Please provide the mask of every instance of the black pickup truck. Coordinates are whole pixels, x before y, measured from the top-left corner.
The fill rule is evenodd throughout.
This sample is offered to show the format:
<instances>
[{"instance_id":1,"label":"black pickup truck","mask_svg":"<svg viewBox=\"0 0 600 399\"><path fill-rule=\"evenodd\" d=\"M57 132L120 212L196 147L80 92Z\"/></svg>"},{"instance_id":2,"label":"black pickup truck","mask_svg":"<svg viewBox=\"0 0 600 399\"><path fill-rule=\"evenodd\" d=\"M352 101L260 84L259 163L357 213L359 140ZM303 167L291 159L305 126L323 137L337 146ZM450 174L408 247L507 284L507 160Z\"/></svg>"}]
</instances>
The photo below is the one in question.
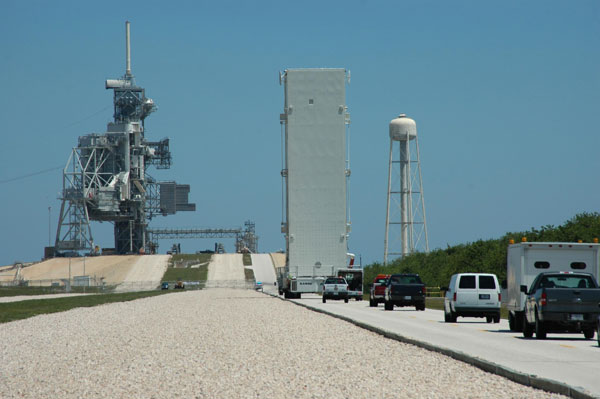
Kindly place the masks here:
<instances>
[{"instance_id":1,"label":"black pickup truck","mask_svg":"<svg viewBox=\"0 0 600 399\"><path fill-rule=\"evenodd\" d=\"M600 311L600 289L594 277L590 273L562 272L547 272L538 275L528 291L524 284L519 289L527 295L526 300L523 324L523 336L530 339L535 331L537 340L546 338L547 332L558 332L583 333L586 339L590 339L594 337L596 325Z\"/></svg>"},{"instance_id":2,"label":"black pickup truck","mask_svg":"<svg viewBox=\"0 0 600 399\"><path fill-rule=\"evenodd\" d=\"M425 297L426 289L418 274L393 274L387 279L386 284L384 298L384 306L385 310L393 310L393 306L415 306L417 310L425 310Z\"/></svg>"}]
</instances>

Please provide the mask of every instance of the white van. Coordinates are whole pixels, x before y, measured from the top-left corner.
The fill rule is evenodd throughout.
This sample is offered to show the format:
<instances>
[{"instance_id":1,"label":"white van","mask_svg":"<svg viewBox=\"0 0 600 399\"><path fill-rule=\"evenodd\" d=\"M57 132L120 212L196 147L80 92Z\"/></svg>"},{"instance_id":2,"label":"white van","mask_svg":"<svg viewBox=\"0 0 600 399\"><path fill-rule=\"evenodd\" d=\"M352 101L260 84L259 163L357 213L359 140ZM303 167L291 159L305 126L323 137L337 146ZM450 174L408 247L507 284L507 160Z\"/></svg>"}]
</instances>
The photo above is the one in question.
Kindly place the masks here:
<instances>
[{"instance_id":1,"label":"white van","mask_svg":"<svg viewBox=\"0 0 600 399\"><path fill-rule=\"evenodd\" d=\"M444 316L445 322L456 322L457 316L466 317L486 317L487 322L499 323L500 319L501 296L500 289L496 274L476 273L463 273L453 275L452 274L449 287L442 287L446 292L444 300Z\"/></svg>"}]
</instances>

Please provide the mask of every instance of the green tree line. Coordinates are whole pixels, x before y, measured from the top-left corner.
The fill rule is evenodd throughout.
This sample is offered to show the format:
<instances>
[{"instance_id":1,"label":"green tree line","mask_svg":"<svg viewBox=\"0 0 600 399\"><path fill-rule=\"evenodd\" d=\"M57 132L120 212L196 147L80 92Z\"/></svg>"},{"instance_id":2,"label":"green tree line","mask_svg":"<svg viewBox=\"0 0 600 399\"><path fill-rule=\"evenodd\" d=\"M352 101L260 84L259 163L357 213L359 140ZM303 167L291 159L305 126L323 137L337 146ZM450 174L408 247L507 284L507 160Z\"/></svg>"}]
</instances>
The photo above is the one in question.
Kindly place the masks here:
<instances>
[{"instance_id":1,"label":"green tree line","mask_svg":"<svg viewBox=\"0 0 600 399\"><path fill-rule=\"evenodd\" d=\"M600 212L578 214L560 226L548 225L522 232L509 232L497 239L480 240L470 243L449 246L445 249L436 249L428 253L417 253L395 260L387 265L375 263L366 266L364 270L364 279L365 287L369 287L377 274L408 273L418 273L424 283L428 286L447 286L452 274L469 272L490 273L496 274L500 282L506 278L506 270L507 248L511 239L518 243L524 236L530 242L593 242L594 238L600 237Z\"/></svg>"}]
</instances>

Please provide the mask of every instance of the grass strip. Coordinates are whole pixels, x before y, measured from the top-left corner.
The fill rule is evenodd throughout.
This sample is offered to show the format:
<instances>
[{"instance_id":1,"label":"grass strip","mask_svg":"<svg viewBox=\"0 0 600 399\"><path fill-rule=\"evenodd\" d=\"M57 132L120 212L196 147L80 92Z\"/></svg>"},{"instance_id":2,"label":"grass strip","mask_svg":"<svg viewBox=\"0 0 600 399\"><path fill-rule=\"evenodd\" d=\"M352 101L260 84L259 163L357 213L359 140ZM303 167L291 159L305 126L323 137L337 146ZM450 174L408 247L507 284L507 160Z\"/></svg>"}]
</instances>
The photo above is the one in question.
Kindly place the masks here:
<instances>
[{"instance_id":1,"label":"grass strip","mask_svg":"<svg viewBox=\"0 0 600 399\"><path fill-rule=\"evenodd\" d=\"M137 299L165 294L169 292L163 291L142 291L137 292L109 294L89 295L48 299L39 299L5 303L0 303L0 323L4 323L16 320L24 319L42 314L47 314L66 311L74 308L85 307L91 307L108 303L132 301Z\"/></svg>"}]
</instances>

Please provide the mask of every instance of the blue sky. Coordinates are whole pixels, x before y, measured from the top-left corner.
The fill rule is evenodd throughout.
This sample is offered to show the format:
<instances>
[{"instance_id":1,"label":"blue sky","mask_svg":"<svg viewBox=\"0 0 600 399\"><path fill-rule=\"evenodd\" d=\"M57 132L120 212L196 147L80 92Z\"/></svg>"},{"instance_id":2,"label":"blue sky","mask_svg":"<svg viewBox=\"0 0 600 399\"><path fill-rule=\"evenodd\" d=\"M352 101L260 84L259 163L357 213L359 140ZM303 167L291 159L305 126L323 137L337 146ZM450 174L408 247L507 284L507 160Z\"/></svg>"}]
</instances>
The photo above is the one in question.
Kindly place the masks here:
<instances>
[{"instance_id":1,"label":"blue sky","mask_svg":"<svg viewBox=\"0 0 600 399\"><path fill-rule=\"evenodd\" d=\"M190 201L197 204L197 212L153 219L151 227L239 227L248 219L255 221L261 252L285 248L281 227L280 135L279 116L283 108L283 89L278 82L278 71L295 67L345 67L353 74L346 96L351 116L351 204L353 229L349 248L366 262L382 261L387 179L388 121L403 112L417 121L431 249L498 236L504 233L564 222L579 212L599 210L600 192L598 182L600 138L597 131L600 102L600 1L472 1L192 2L44 2L3 0L0 16L0 116L3 143L0 147L0 265L41 259L48 237L48 210L51 206L51 242L56 232L63 167L80 134L103 133L112 116L112 92L104 89L104 80L124 75L124 21L132 21L132 74L159 107L146 121L146 137L152 140L170 136L173 165L169 171L150 171L155 178L191 184ZM113 247L112 225L93 223L94 240L104 247ZM215 240L180 240L185 253L212 247ZM55 170L28 177L21 177L51 168ZM223 240L228 250L233 250L232 240ZM161 241L161 253L171 245Z\"/></svg>"}]
</instances>

